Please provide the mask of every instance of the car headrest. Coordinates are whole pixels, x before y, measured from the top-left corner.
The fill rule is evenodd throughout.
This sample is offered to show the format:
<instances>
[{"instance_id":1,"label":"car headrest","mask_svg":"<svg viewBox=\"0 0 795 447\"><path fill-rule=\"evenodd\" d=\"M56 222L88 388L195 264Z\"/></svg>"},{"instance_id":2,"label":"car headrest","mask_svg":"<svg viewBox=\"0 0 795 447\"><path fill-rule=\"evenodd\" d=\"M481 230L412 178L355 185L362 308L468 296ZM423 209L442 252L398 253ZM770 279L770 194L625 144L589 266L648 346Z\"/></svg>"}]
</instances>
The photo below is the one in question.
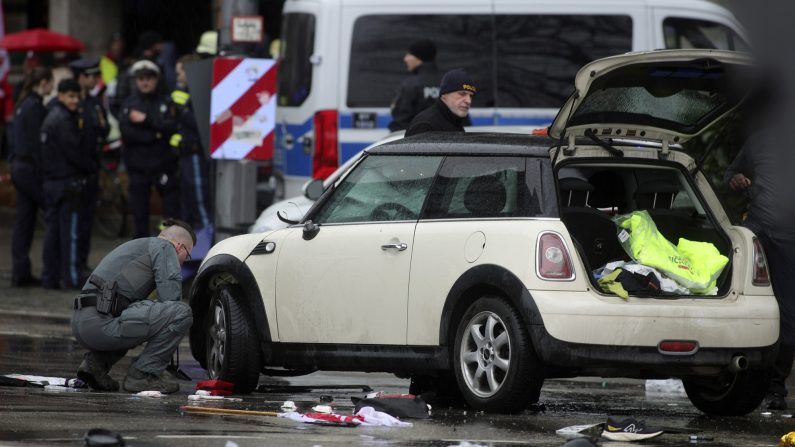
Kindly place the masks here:
<instances>
[{"instance_id":1,"label":"car headrest","mask_svg":"<svg viewBox=\"0 0 795 447\"><path fill-rule=\"evenodd\" d=\"M474 216L497 216L504 208L506 203L507 195L504 184L495 175L486 175L475 178L471 181L467 187L464 198L464 204L467 210L471 212Z\"/></svg>"},{"instance_id":2,"label":"car headrest","mask_svg":"<svg viewBox=\"0 0 795 447\"><path fill-rule=\"evenodd\" d=\"M609 171L600 171L595 173L589 178L589 182L593 185L594 189L590 199L590 206L598 208L614 208L620 211L626 207L625 185L622 178L619 174Z\"/></svg>"},{"instance_id":3,"label":"car headrest","mask_svg":"<svg viewBox=\"0 0 795 447\"><path fill-rule=\"evenodd\" d=\"M594 187L586 180L575 177L567 177L559 179L559 185L561 192L561 199L563 202L564 206L570 207L575 206L588 206L589 195L594 191Z\"/></svg>"},{"instance_id":4,"label":"car headrest","mask_svg":"<svg viewBox=\"0 0 795 447\"><path fill-rule=\"evenodd\" d=\"M635 200L638 209L671 209L674 198L679 191L678 184L668 181L650 181L639 184L635 196Z\"/></svg>"}]
</instances>

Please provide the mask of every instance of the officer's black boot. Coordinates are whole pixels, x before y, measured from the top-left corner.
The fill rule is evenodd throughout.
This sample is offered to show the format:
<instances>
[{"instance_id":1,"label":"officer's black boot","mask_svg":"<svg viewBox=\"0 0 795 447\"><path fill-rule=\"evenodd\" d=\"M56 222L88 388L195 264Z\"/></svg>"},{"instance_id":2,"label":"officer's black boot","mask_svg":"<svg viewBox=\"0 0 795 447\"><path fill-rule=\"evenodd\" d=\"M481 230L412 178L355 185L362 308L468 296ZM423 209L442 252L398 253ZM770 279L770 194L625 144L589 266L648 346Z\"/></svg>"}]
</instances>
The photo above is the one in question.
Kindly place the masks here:
<instances>
[{"instance_id":1,"label":"officer's black boot","mask_svg":"<svg viewBox=\"0 0 795 447\"><path fill-rule=\"evenodd\" d=\"M131 366L128 371L123 384L123 389L129 392L136 393L143 391L159 391L164 394L170 394L179 391L179 384L169 378L167 373L157 375L143 372Z\"/></svg>"},{"instance_id":2,"label":"officer's black boot","mask_svg":"<svg viewBox=\"0 0 795 447\"><path fill-rule=\"evenodd\" d=\"M119 383L111 378L108 374L108 369L99 355L89 351L84 355L84 359L80 365L77 372L77 378L88 384L91 389L105 391L115 391L119 390Z\"/></svg>"}]
</instances>

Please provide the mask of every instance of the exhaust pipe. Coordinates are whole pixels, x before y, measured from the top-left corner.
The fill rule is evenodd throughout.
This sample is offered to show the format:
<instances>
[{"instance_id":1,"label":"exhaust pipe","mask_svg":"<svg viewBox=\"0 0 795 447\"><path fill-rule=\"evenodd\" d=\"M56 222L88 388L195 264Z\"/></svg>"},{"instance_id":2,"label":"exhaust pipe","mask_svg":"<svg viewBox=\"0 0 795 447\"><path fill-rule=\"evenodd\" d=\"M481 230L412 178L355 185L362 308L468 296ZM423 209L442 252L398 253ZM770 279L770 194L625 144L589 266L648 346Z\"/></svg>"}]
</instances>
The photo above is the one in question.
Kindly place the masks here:
<instances>
[{"instance_id":1,"label":"exhaust pipe","mask_svg":"<svg viewBox=\"0 0 795 447\"><path fill-rule=\"evenodd\" d=\"M730 371L735 373L746 370L748 367L748 361L746 357L742 355L737 355L732 358L729 367Z\"/></svg>"}]
</instances>

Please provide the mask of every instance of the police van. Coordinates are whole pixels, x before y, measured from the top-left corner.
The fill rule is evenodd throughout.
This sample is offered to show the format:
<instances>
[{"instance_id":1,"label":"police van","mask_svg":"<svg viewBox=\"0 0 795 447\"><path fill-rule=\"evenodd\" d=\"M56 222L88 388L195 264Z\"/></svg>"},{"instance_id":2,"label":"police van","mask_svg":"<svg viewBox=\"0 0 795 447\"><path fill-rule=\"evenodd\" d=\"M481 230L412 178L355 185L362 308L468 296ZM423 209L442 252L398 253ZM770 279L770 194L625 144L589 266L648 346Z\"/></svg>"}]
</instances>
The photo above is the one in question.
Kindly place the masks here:
<instances>
[{"instance_id":1,"label":"police van","mask_svg":"<svg viewBox=\"0 0 795 447\"><path fill-rule=\"evenodd\" d=\"M655 49L704 48L744 51L748 48L737 20L725 8L706 0L286 0L283 11L278 84L278 98L274 163L285 178L285 196L297 195L309 177L322 178L366 146L386 136L391 118L390 105L401 82L409 76L402 58L411 42L423 38L431 39L437 47L436 61L441 73L462 66L477 80L478 88L470 114L473 125L546 127L570 94L576 72L587 62L614 54Z\"/></svg>"}]
</instances>

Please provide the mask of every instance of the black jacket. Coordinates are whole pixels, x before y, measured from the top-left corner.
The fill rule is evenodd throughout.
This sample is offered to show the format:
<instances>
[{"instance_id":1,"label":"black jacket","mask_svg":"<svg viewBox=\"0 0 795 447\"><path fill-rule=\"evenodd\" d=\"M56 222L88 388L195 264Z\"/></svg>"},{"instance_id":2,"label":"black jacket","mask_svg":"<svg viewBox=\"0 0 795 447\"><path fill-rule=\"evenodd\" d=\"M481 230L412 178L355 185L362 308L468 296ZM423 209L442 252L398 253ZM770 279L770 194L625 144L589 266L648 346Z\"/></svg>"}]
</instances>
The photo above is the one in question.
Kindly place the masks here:
<instances>
[{"instance_id":1,"label":"black jacket","mask_svg":"<svg viewBox=\"0 0 795 447\"><path fill-rule=\"evenodd\" d=\"M452 113L448 107L443 103L441 99L437 99L432 106L424 110L412 120L405 134L406 137L430 131L452 131L463 132L467 117L461 118Z\"/></svg>"},{"instance_id":2,"label":"black jacket","mask_svg":"<svg viewBox=\"0 0 795 447\"><path fill-rule=\"evenodd\" d=\"M16 109L14 121L12 128L12 158L22 159L40 168L42 159L41 155L40 134L42 124L47 114L47 110L43 104L43 98L35 92L31 92L28 96L25 97Z\"/></svg>"},{"instance_id":3,"label":"black jacket","mask_svg":"<svg viewBox=\"0 0 795 447\"><path fill-rule=\"evenodd\" d=\"M388 126L391 132L407 128L412 119L423 110L430 106L439 96L440 75L435 62L424 62L413 71L410 77L402 82L399 88L395 99L392 104L391 109L393 120Z\"/></svg>"},{"instance_id":4,"label":"black jacket","mask_svg":"<svg viewBox=\"0 0 795 447\"><path fill-rule=\"evenodd\" d=\"M46 117L41 128L41 142L43 162L43 176L45 180L56 180L84 178L96 172L96 162L85 149L81 142L83 137L82 120L78 113L70 111L58 100Z\"/></svg>"},{"instance_id":5,"label":"black jacket","mask_svg":"<svg viewBox=\"0 0 795 447\"><path fill-rule=\"evenodd\" d=\"M162 172L172 169L177 159L177 151L169 146L169 139L175 129L175 111L172 103L166 96L158 93L143 96L136 93L126 99L122 107L120 118L120 127L123 144L123 159L128 169L137 171ZM146 114L146 119L139 123L133 123L128 116L131 110L136 110Z\"/></svg>"},{"instance_id":6,"label":"black jacket","mask_svg":"<svg viewBox=\"0 0 795 447\"><path fill-rule=\"evenodd\" d=\"M83 120L83 147L97 163L98 168L101 150L110 129L107 119L107 114L99 99L90 95L88 95L81 100L78 112Z\"/></svg>"},{"instance_id":7,"label":"black jacket","mask_svg":"<svg viewBox=\"0 0 795 447\"><path fill-rule=\"evenodd\" d=\"M176 141L180 155L189 155L202 152L202 148L201 144L199 131L189 93L187 87L178 84L176 89L171 93L171 100L175 110L176 116L176 132L181 137Z\"/></svg>"}]
</instances>

